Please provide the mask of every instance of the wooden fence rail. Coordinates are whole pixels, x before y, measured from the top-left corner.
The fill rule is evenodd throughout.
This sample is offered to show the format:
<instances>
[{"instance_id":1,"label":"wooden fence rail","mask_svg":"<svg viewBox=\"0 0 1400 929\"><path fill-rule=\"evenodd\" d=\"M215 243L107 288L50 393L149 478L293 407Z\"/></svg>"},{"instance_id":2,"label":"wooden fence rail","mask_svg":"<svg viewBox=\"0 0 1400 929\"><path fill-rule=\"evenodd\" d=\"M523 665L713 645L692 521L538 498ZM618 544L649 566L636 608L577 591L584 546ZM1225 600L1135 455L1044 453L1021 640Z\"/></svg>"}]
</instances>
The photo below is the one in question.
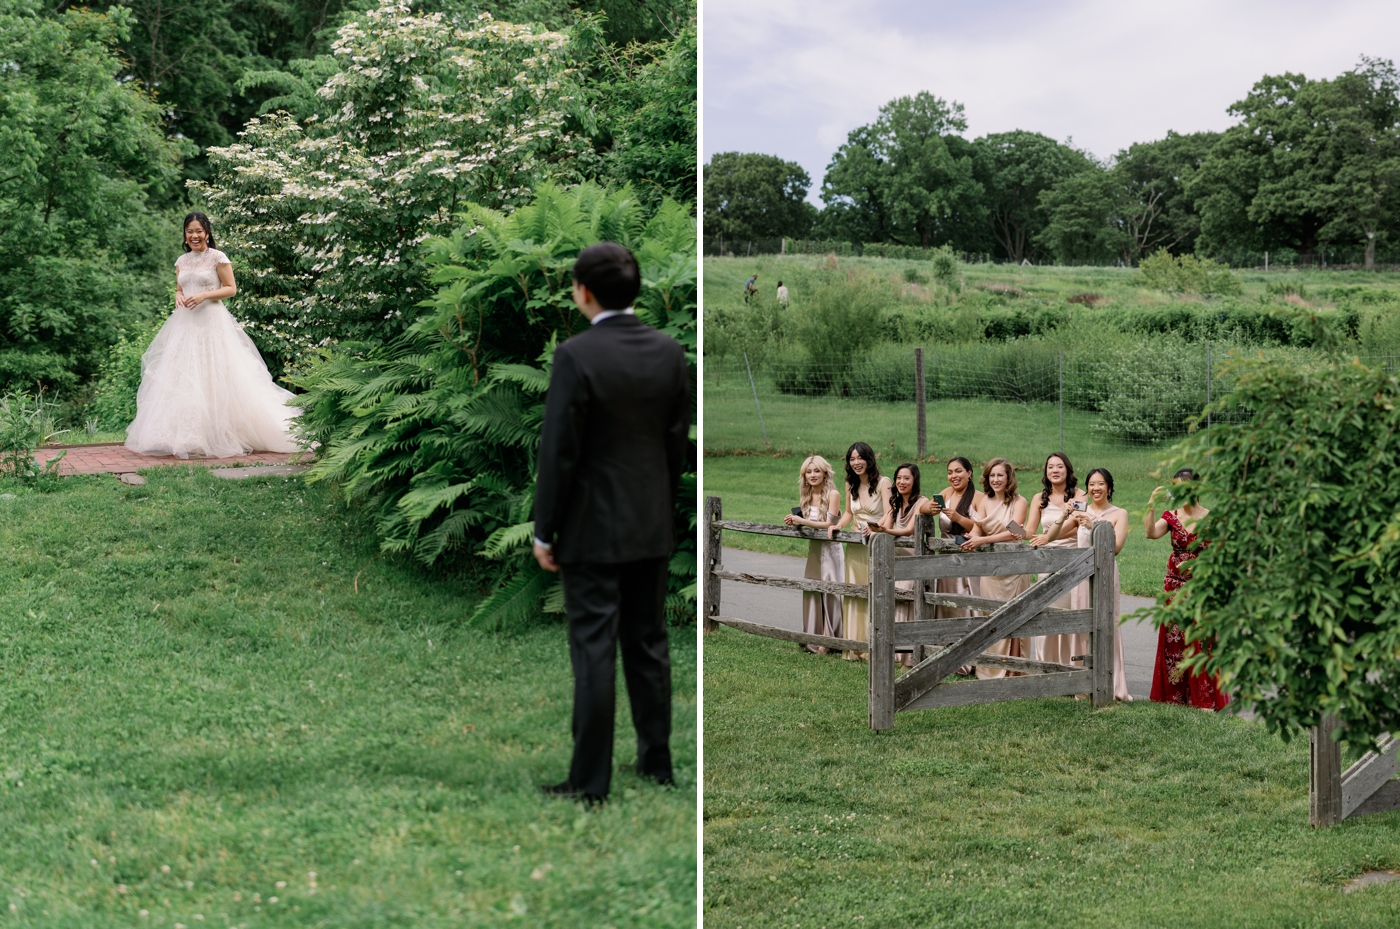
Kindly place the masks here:
<instances>
[{"instance_id":1,"label":"wooden fence rail","mask_svg":"<svg viewBox=\"0 0 1400 929\"><path fill-rule=\"evenodd\" d=\"M953 540L929 537L930 520L921 516L911 540L876 533L867 540L856 532L837 532L835 541L869 545L869 585L724 570L722 558L725 530L827 542L832 536L820 530L723 519L721 498L706 497L703 628L710 633L720 624L748 633L811 645L866 652L869 657L868 719L871 729L891 729L898 711L1088 692L1097 706L1113 702L1112 647L1116 613L1113 578L1114 534L1107 523L1095 527L1089 549L1031 549L1023 543L999 543L966 553ZM720 584L725 581L867 599L869 603L869 641L815 635L721 614ZM1089 632L1091 644L1084 667L986 653L987 647L1004 638ZM1039 581L1011 601L940 593L926 587L938 578L1039 574ZM947 681L958 668L968 663L1018 672L1019 676L977 681ZM1087 579L1090 585L1090 609L1055 609L1052 604ZM934 619L930 608L941 605L976 610L987 615ZM913 651L915 667L896 680L894 670L896 649ZM895 624L896 601L912 601L912 620ZM898 581L915 581L914 591L895 587ZM913 549L912 554L895 558L896 546Z\"/></svg>"},{"instance_id":2,"label":"wooden fence rail","mask_svg":"<svg viewBox=\"0 0 1400 929\"><path fill-rule=\"evenodd\" d=\"M1387 733L1374 748L1344 771L1341 766L1341 744L1335 738L1339 724L1335 716L1326 716L1320 726L1311 729L1310 748L1310 821L1313 826L1335 825L1350 817L1400 809L1400 780L1393 779L1400 770L1400 742Z\"/></svg>"}]
</instances>

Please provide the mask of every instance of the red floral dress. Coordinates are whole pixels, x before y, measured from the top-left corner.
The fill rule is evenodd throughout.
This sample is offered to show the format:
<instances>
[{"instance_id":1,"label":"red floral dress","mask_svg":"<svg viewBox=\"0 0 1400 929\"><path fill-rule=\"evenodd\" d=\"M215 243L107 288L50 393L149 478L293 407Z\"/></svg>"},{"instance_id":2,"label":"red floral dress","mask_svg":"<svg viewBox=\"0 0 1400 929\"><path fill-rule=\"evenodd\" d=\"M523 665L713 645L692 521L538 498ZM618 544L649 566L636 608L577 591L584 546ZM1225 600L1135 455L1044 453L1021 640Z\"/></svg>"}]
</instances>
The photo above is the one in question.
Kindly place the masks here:
<instances>
[{"instance_id":1,"label":"red floral dress","mask_svg":"<svg viewBox=\"0 0 1400 929\"><path fill-rule=\"evenodd\" d=\"M1201 644L1187 639L1181 628L1174 623L1167 623L1160 628L1150 698L1154 702L1174 703L1218 711L1229 703L1229 697L1218 689L1216 677L1193 674L1177 667L1185 654L1198 652ZM1199 536L1184 527L1173 512L1167 510L1161 516L1169 525L1172 548L1164 581L1164 590L1170 593L1179 589L1190 576L1189 563L1207 543L1203 542L1195 548Z\"/></svg>"}]
</instances>

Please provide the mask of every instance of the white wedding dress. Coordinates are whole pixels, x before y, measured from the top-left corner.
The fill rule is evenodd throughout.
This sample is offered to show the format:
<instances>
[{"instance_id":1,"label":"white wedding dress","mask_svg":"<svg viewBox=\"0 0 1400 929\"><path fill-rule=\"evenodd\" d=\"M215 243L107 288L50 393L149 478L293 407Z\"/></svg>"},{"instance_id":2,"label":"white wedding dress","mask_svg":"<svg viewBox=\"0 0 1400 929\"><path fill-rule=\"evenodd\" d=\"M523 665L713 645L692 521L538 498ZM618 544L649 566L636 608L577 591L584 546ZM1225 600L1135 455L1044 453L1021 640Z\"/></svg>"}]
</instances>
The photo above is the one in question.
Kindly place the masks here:
<instances>
[{"instance_id":1,"label":"white wedding dress","mask_svg":"<svg viewBox=\"0 0 1400 929\"><path fill-rule=\"evenodd\" d=\"M177 306L143 356L136 417L127 430L126 448L141 454L215 458L243 455L254 451L293 452L301 450L290 434L290 421L301 412L285 403L295 395L274 383L256 347L221 301L203 301L191 309ZM175 263L182 293L195 294L221 288L216 266L229 263L227 256L212 247L200 252L185 252Z\"/></svg>"}]
</instances>

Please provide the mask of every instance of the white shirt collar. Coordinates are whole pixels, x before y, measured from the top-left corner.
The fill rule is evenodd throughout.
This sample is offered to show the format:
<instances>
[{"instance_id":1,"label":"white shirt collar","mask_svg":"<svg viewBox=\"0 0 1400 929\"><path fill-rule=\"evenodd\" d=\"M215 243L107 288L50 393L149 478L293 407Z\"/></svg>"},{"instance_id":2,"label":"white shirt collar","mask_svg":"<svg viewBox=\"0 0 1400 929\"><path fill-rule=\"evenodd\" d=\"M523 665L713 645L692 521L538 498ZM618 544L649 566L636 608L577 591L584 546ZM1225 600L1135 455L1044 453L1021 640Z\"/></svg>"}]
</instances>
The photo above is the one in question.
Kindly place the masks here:
<instances>
[{"instance_id":1,"label":"white shirt collar","mask_svg":"<svg viewBox=\"0 0 1400 929\"><path fill-rule=\"evenodd\" d=\"M591 321L591 325L596 325L600 322L613 317L621 315L635 315L633 307L629 307L619 310L604 310L595 315Z\"/></svg>"}]
</instances>

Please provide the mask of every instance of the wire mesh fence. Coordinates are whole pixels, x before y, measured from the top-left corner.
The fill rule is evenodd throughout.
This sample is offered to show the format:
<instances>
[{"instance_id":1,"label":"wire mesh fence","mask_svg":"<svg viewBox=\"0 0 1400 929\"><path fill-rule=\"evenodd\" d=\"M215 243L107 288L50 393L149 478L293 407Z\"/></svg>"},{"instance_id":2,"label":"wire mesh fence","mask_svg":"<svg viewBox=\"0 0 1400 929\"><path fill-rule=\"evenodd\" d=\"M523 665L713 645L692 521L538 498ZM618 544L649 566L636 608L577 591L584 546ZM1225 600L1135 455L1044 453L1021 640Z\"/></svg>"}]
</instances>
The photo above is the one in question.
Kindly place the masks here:
<instances>
[{"instance_id":1,"label":"wire mesh fence","mask_svg":"<svg viewBox=\"0 0 1400 929\"><path fill-rule=\"evenodd\" d=\"M1113 353L1042 352L981 365L963 353L913 349L872 362L841 364L707 357L704 367L704 441L707 451L758 450L839 455L853 440L867 441L884 457L911 459L964 455L976 461L1000 455L1018 462L1035 462L1054 449L1082 457L1095 453L1161 450L1187 434L1208 403L1229 389L1219 348L1207 343L1164 350L1159 346ZM1214 413L1204 424L1242 421L1251 414L1246 408ZM1369 359L1395 370L1396 358Z\"/></svg>"}]
</instances>

